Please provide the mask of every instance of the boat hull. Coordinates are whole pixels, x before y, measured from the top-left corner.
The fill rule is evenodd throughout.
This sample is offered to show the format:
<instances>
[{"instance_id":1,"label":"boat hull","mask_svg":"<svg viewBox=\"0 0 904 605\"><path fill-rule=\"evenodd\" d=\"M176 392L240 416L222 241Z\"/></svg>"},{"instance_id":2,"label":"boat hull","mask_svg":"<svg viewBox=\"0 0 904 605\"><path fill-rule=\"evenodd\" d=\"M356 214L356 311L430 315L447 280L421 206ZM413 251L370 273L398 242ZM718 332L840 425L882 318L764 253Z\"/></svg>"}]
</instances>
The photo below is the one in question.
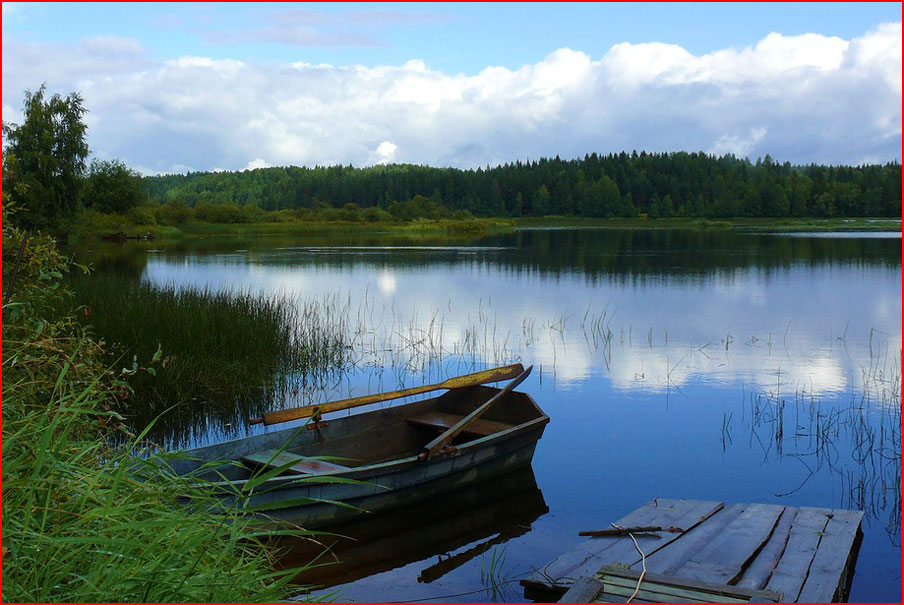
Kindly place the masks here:
<instances>
[{"instance_id":1,"label":"boat hull","mask_svg":"<svg viewBox=\"0 0 904 605\"><path fill-rule=\"evenodd\" d=\"M292 486L253 496L251 505L262 506L303 498L344 502L354 508L321 502L267 512L268 517L308 527L322 527L343 522L362 515L381 512L419 501L437 497L464 487L496 478L530 465L536 445L543 432L541 428L512 438L501 443L491 443L461 451L453 455L426 461L413 460L400 462L370 475L354 477L369 485L329 484Z\"/></svg>"},{"instance_id":2,"label":"boat hull","mask_svg":"<svg viewBox=\"0 0 904 605\"><path fill-rule=\"evenodd\" d=\"M172 462L174 472L203 478L220 477L214 483L226 504L251 511L268 521L295 524L308 528L317 528L344 522L356 517L399 507L498 477L529 465L535 449L549 419L527 394L512 392L494 407L494 426L506 427L491 434L480 436L463 436L438 455L424 459L419 455L430 438L430 431L414 421L425 414L438 413L463 415L500 390L489 387L475 387L435 398L349 416L329 418L314 430L301 426L188 451ZM250 471L235 463L253 452L280 449L302 455L354 461L331 472L277 475L261 482ZM210 471L212 461L225 461L215 471Z\"/></svg>"}]
</instances>

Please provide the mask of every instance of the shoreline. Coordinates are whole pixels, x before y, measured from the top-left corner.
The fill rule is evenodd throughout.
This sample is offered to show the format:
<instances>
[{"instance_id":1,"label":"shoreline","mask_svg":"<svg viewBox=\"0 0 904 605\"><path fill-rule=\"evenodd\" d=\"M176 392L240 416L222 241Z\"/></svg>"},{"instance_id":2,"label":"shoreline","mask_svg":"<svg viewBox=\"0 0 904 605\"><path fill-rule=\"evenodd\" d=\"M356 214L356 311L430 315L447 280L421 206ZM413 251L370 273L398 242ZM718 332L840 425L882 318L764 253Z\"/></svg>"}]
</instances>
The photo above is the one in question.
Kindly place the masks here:
<instances>
[{"instance_id":1,"label":"shoreline","mask_svg":"<svg viewBox=\"0 0 904 605\"><path fill-rule=\"evenodd\" d=\"M462 220L447 219L433 220L421 219L403 223L391 222L362 223L358 222L297 222L213 223L194 221L176 226L133 225L125 223L84 225L69 237L72 242L81 242L96 238L106 233L124 232L130 235L151 233L155 239L171 241L223 236L284 236L339 233L361 234L480 236L488 234L536 229L647 229L730 230L767 233L812 232L873 232L902 230L901 218L866 217L820 219L812 218L713 219L697 218L667 218L649 219L644 217L603 219L549 216L537 218L478 218Z\"/></svg>"}]
</instances>

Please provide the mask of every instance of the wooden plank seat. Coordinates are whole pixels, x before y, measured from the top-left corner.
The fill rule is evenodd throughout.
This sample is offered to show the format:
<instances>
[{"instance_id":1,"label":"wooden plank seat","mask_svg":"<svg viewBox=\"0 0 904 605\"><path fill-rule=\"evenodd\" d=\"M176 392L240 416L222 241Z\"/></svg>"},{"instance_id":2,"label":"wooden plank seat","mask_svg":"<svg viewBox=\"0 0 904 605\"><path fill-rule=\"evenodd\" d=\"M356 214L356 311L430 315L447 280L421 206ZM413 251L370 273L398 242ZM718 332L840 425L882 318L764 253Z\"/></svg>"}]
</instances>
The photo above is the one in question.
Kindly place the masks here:
<instances>
[{"instance_id":1,"label":"wooden plank seat","mask_svg":"<svg viewBox=\"0 0 904 605\"><path fill-rule=\"evenodd\" d=\"M323 474L336 473L350 470L350 467L345 466L326 461L284 451L280 452L272 449L257 452L243 456L242 460L247 464L272 468L283 466L291 462L295 463L285 471L303 474Z\"/></svg>"},{"instance_id":2,"label":"wooden plank seat","mask_svg":"<svg viewBox=\"0 0 904 605\"><path fill-rule=\"evenodd\" d=\"M449 429L464 417L461 415L433 411L418 415L406 418L408 423L418 426L428 427L443 430ZM469 423L462 432L474 435L487 436L497 433L512 427L514 425L501 422L486 420L478 418Z\"/></svg>"}]
</instances>

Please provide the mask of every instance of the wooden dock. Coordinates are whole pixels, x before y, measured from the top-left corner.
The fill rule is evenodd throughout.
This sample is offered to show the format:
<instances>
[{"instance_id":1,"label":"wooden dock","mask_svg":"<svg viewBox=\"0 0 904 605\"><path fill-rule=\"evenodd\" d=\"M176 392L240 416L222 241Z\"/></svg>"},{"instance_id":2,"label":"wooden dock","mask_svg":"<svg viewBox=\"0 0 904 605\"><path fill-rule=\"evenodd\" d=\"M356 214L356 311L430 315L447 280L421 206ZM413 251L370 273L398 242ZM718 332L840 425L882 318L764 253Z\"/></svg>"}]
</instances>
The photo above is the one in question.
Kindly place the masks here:
<instances>
[{"instance_id":1,"label":"wooden dock","mask_svg":"<svg viewBox=\"0 0 904 605\"><path fill-rule=\"evenodd\" d=\"M647 573L666 585L677 586L681 582L667 582L668 578L684 580L683 588L718 587L737 589L736 599L723 590L722 596L734 601L837 602L846 600L861 538L862 511L759 504L736 504L726 506L723 502L656 498L614 523L620 527L661 526L661 531L634 534L637 546L629 535L610 537L589 537L576 549L560 556L521 581L527 599L558 602L569 589L568 602L597 601L624 602L634 589L626 593L623 598L599 598L604 582L620 582L613 575L613 569L632 570L638 577L645 561ZM658 601L647 595L651 602L676 601L675 594ZM688 599L692 602L704 600L698 593Z\"/></svg>"}]
</instances>

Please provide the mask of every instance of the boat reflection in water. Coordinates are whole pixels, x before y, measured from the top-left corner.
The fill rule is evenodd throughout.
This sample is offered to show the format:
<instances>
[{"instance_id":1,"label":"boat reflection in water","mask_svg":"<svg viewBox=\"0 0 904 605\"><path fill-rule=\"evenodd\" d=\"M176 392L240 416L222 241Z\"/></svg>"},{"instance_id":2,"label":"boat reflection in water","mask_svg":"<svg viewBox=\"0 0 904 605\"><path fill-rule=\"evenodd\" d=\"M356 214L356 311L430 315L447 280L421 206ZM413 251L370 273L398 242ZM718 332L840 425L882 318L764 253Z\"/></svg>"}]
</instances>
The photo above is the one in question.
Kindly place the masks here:
<instances>
[{"instance_id":1,"label":"boat reflection in water","mask_svg":"<svg viewBox=\"0 0 904 605\"><path fill-rule=\"evenodd\" d=\"M306 539L281 537L276 545L285 551L280 564L285 568L304 565L314 559L320 564L298 574L294 582L317 588L325 588L353 581L420 561L425 563L418 576L418 582L430 583L495 547L530 531L532 523L549 510L534 477L532 467L526 466L500 478L472 485L464 489L408 506L325 529L330 534L317 536L318 544ZM447 554L467 546L462 552Z\"/></svg>"}]
</instances>

